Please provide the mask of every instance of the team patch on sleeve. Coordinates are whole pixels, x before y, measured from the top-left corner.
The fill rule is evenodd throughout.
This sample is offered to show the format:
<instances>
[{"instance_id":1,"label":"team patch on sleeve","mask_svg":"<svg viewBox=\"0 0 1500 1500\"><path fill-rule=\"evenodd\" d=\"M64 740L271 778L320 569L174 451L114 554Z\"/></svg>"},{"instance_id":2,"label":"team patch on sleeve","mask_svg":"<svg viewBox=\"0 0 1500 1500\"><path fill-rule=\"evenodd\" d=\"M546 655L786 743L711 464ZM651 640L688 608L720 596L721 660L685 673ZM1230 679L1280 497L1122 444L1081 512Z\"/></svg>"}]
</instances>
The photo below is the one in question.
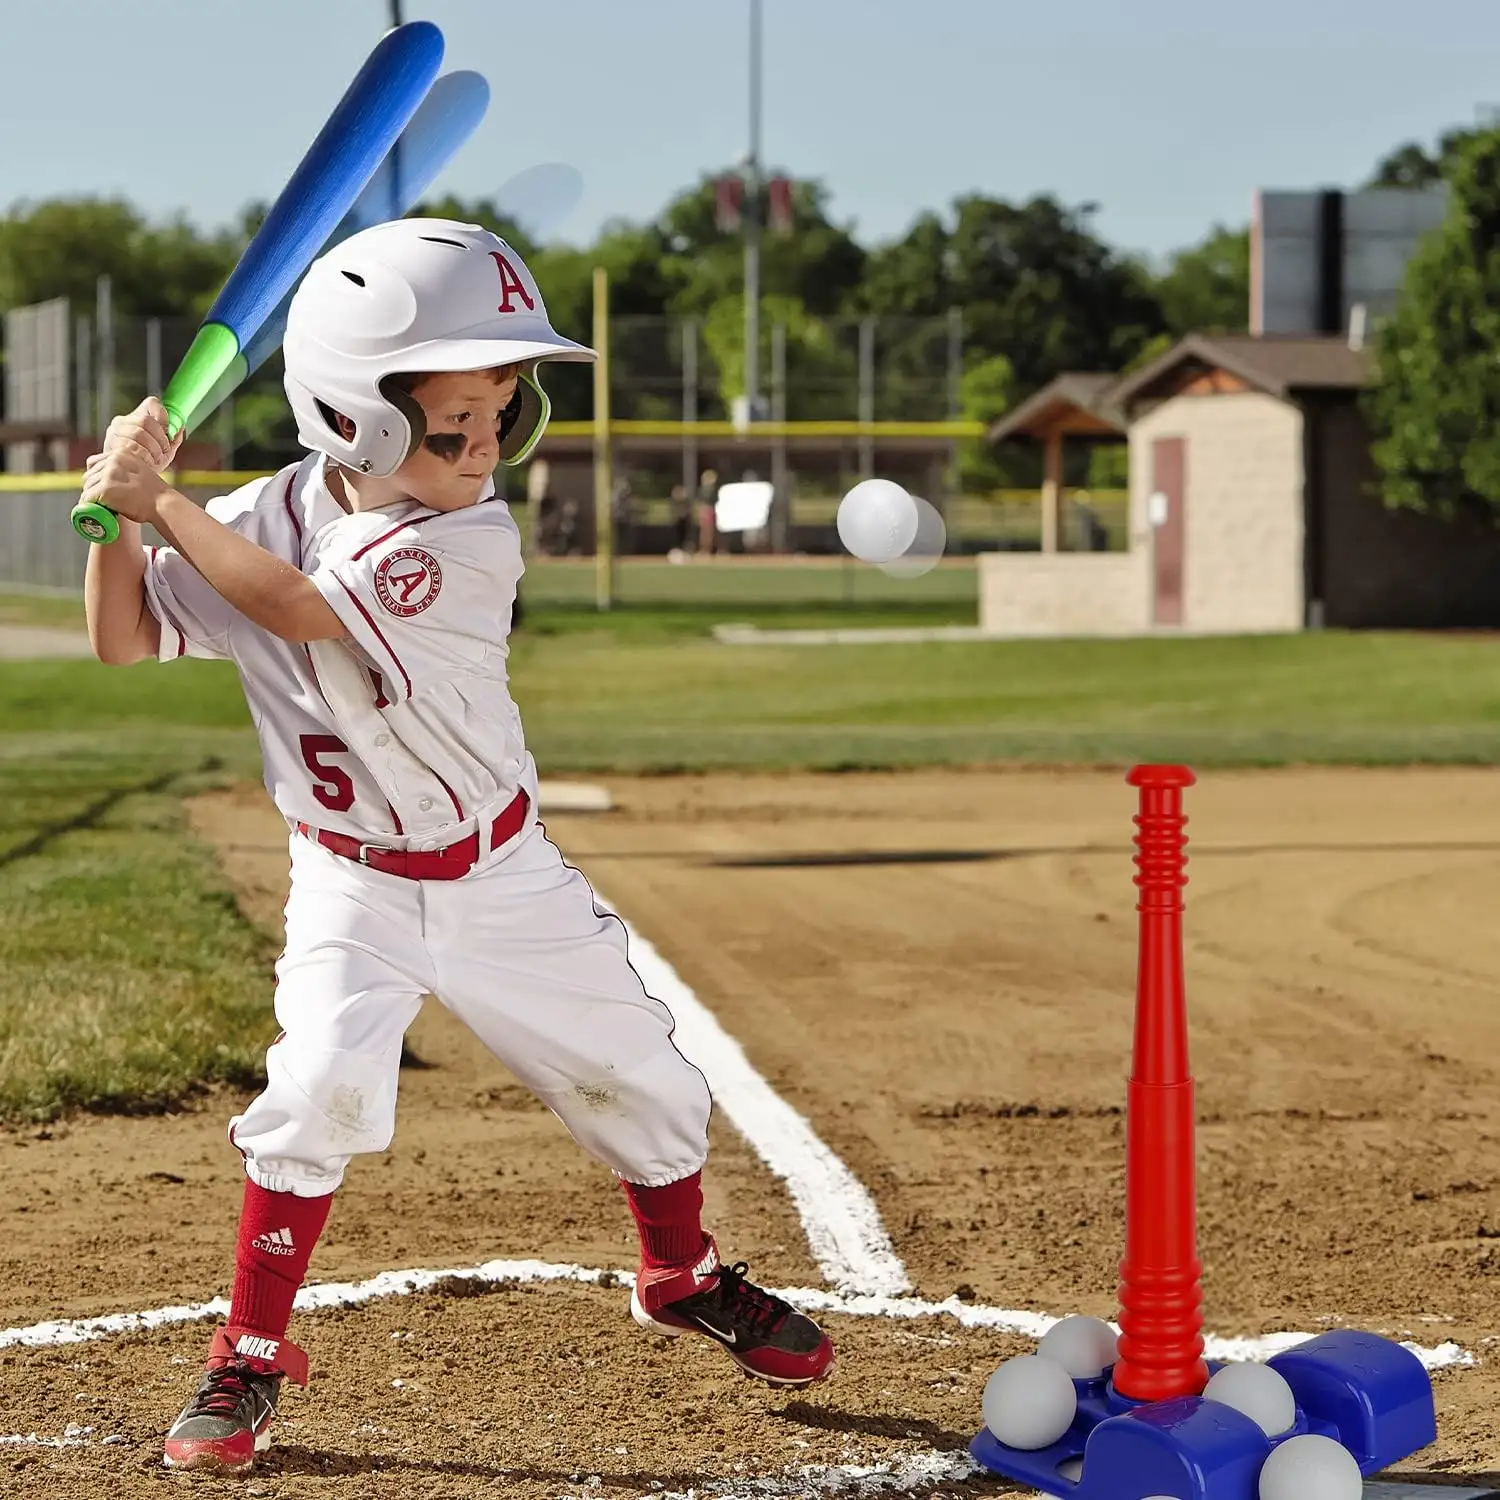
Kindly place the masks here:
<instances>
[{"instance_id":1,"label":"team patch on sleeve","mask_svg":"<svg viewBox=\"0 0 1500 1500\"><path fill-rule=\"evenodd\" d=\"M411 618L423 612L436 601L442 586L442 569L436 557L420 547L402 547L394 550L382 559L375 572L374 584L378 601L388 613L401 618Z\"/></svg>"}]
</instances>

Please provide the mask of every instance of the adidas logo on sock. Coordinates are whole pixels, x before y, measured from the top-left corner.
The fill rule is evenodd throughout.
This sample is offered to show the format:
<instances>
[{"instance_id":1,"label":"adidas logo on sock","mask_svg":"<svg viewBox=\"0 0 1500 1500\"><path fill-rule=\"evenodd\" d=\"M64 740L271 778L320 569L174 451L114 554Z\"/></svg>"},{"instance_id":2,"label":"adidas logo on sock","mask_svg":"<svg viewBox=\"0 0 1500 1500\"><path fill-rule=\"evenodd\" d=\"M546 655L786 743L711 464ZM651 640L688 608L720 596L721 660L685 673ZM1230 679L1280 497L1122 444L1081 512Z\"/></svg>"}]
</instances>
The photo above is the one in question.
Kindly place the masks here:
<instances>
[{"instance_id":1,"label":"adidas logo on sock","mask_svg":"<svg viewBox=\"0 0 1500 1500\"><path fill-rule=\"evenodd\" d=\"M251 1243L252 1248L271 1255L290 1256L297 1252L290 1230L286 1227L278 1230L268 1232L256 1237Z\"/></svg>"}]
</instances>

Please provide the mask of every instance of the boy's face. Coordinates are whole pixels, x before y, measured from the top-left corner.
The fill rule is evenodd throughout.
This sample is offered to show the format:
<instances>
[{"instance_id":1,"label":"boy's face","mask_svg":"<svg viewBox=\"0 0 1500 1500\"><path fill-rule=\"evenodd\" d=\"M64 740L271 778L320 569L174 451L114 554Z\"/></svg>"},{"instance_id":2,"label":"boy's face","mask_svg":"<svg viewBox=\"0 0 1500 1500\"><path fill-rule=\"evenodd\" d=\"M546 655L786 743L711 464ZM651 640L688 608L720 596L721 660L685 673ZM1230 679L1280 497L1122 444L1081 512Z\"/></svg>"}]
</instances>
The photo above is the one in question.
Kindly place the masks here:
<instances>
[{"instance_id":1,"label":"boy's face","mask_svg":"<svg viewBox=\"0 0 1500 1500\"><path fill-rule=\"evenodd\" d=\"M499 426L502 415L515 396L519 377L519 365L481 371L442 373L424 376L411 393L425 413L427 433L423 441L393 476L413 498L432 509L449 512L475 504L499 461Z\"/></svg>"}]
</instances>

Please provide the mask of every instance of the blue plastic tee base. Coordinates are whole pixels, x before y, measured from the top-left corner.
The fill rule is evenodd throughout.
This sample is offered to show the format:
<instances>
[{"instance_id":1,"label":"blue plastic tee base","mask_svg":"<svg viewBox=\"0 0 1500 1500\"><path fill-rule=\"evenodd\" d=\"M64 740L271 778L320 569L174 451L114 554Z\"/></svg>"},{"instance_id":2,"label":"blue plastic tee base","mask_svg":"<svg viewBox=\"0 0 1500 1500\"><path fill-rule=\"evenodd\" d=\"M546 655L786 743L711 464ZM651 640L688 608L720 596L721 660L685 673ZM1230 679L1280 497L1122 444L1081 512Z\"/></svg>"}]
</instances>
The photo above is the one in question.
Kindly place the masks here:
<instances>
[{"instance_id":1,"label":"blue plastic tee base","mask_svg":"<svg viewBox=\"0 0 1500 1500\"><path fill-rule=\"evenodd\" d=\"M1380 1472L1436 1440L1435 1406L1430 1378L1415 1354L1392 1341L1369 1333L1339 1331L1304 1342L1268 1361L1290 1384L1297 1406L1297 1423L1285 1433L1269 1439L1254 1421L1222 1403L1192 1396L1146 1405L1114 1393L1107 1371L1099 1380L1075 1381L1079 1399L1077 1418L1058 1444L1031 1452L1008 1448L983 1429L970 1445L971 1454L986 1469L1054 1496L1083 1500L1140 1500L1144 1496L1169 1495L1184 1500L1257 1500L1259 1471L1272 1450L1291 1437L1310 1433L1333 1438L1351 1452L1365 1477Z\"/></svg>"}]
</instances>

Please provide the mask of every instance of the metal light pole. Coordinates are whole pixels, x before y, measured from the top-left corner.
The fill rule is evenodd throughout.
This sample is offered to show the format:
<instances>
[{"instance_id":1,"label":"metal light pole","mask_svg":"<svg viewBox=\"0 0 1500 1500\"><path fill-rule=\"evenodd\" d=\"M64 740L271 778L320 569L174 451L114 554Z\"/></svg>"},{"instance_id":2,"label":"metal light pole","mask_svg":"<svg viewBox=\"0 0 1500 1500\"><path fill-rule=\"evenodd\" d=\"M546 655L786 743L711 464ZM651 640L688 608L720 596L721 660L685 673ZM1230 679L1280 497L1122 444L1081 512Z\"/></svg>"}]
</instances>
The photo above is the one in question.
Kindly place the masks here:
<instances>
[{"instance_id":1,"label":"metal light pole","mask_svg":"<svg viewBox=\"0 0 1500 1500\"><path fill-rule=\"evenodd\" d=\"M391 200L389 217L393 220L402 217L402 174L401 149L399 140L392 145L390 153L391 167ZM390 25L394 29L403 25L402 0L389 0Z\"/></svg>"},{"instance_id":2,"label":"metal light pole","mask_svg":"<svg viewBox=\"0 0 1500 1500\"><path fill-rule=\"evenodd\" d=\"M745 393L748 420L755 421L759 415L759 323L761 224L761 0L750 0L749 111L749 150L744 169L745 288Z\"/></svg>"}]
</instances>

